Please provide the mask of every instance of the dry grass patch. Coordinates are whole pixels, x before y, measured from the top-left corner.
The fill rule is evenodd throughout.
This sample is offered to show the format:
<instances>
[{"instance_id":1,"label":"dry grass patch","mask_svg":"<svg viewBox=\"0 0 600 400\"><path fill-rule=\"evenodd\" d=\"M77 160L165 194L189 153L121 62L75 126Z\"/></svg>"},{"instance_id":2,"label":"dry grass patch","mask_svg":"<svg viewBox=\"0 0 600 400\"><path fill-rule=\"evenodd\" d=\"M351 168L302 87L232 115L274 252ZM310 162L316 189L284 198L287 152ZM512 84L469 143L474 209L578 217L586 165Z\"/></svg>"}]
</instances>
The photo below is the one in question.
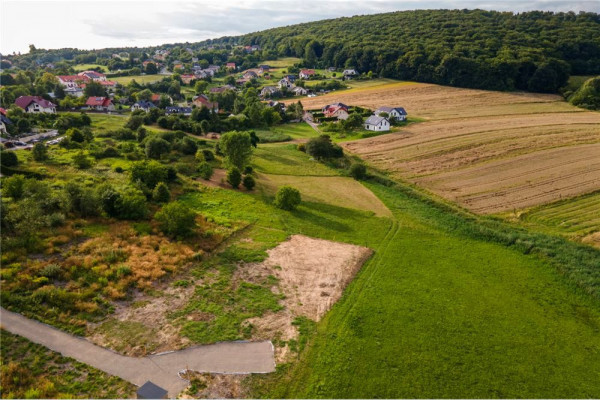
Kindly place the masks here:
<instances>
[{"instance_id":1,"label":"dry grass patch","mask_svg":"<svg viewBox=\"0 0 600 400\"><path fill-rule=\"evenodd\" d=\"M369 190L352 178L344 177L325 177L303 176L275 175L259 174L259 184L270 194L275 194L278 188L284 185L290 185L300 190L303 200L307 200L313 202L322 202L336 206L373 212L376 216L385 217L391 217L392 215L389 209Z\"/></svg>"},{"instance_id":2,"label":"dry grass patch","mask_svg":"<svg viewBox=\"0 0 600 400\"><path fill-rule=\"evenodd\" d=\"M371 256L372 251L365 247L311 238L301 235L292 235L289 240L268 251L268 258L260 264L246 264L239 267L235 275L235 279L247 281L263 281L269 277L275 277L277 284L273 285L272 290L282 293L286 296L279 302L284 306L283 310L247 320L254 328L253 339L271 339L275 338L288 343L298 337L298 328L292 324L297 317L304 317L318 322L342 295L344 289L350 282L363 264ZM276 359L283 362L290 351L289 346L276 348Z\"/></svg>"}]
</instances>

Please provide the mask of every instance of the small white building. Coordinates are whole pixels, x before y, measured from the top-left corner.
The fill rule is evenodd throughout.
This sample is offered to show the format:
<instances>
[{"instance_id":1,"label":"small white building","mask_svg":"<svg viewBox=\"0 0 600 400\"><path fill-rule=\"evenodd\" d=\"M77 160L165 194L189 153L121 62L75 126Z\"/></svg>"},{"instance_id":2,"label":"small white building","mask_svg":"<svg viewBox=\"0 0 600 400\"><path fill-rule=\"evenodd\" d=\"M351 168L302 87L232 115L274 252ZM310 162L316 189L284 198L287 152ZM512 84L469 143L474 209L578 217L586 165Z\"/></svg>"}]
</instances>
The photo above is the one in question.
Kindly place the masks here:
<instances>
[{"instance_id":1,"label":"small white building","mask_svg":"<svg viewBox=\"0 0 600 400\"><path fill-rule=\"evenodd\" d=\"M373 131L390 131L390 124L389 120L384 117L376 116L377 115L372 115L365 121L364 125L365 129Z\"/></svg>"},{"instance_id":2,"label":"small white building","mask_svg":"<svg viewBox=\"0 0 600 400\"><path fill-rule=\"evenodd\" d=\"M294 85L292 81L286 78L282 78L278 83L278 86L280 89L285 88L290 89L294 87Z\"/></svg>"},{"instance_id":3,"label":"small white building","mask_svg":"<svg viewBox=\"0 0 600 400\"><path fill-rule=\"evenodd\" d=\"M358 72L354 69L347 69L343 71L343 77L348 80L358 75Z\"/></svg>"},{"instance_id":4,"label":"small white building","mask_svg":"<svg viewBox=\"0 0 600 400\"><path fill-rule=\"evenodd\" d=\"M280 93L280 91L277 87L273 86L266 86L261 90L260 95L263 97L265 97Z\"/></svg>"},{"instance_id":5,"label":"small white building","mask_svg":"<svg viewBox=\"0 0 600 400\"><path fill-rule=\"evenodd\" d=\"M307 95L308 94L308 90L302 87L298 86L294 87L293 86L292 93L297 96L303 95Z\"/></svg>"},{"instance_id":6,"label":"small white building","mask_svg":"<svg viewBox=\"0 0 600 400\"><path fill-rule=\"evenodd\" d=\"M392 119L398 121L405 121L407 116L407 113L405 109L401 107L379 107L374 113L375 115L380 116L380 114L385 113L387 114L389 119Z\"/></svg>"}]
</instances>

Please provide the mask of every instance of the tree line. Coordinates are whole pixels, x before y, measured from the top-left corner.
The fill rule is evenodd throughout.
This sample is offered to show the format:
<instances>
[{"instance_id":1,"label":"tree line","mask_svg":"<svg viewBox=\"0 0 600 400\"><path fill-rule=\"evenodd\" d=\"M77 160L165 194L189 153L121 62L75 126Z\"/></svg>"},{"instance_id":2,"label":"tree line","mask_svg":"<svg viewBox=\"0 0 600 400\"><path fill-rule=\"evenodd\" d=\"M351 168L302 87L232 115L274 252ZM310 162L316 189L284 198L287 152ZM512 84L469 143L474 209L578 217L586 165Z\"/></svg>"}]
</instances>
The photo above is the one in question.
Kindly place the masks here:
<instances>
[{"instance_id":1,"label":"tree line","mask_svg":"<svg viewBox=\"0 0 600 400\"><path fill-rule=\"evenodd\" d=\"M559 13L535 11L517 14L482 10L418 10L342 18L301 24L267 30L242 36L239 40L240 44L260 45L264 51L274 52L279 56L293 56L302 58L302 66L322 68L355 68L362 73L371 71L383 77L434 83L463 87L502 90L520 89L541 92L555 92L565 84L570 75L592 75L600 73L600 15L595 13Z\"/></svg>"}]
</instances>

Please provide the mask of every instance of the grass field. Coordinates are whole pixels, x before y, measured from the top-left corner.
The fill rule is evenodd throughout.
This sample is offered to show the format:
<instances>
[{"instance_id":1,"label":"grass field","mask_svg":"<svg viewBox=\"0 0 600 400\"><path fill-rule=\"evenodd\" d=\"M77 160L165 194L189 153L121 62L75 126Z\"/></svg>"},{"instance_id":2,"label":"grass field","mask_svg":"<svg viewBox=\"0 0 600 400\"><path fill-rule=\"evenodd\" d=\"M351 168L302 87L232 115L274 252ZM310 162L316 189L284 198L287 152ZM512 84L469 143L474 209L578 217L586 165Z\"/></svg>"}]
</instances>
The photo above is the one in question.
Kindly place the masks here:
<instances>
[{"instance_id":1,"label":"grass field","mask_svg":"<svg viewBox=\"0 0 600 400\"><path fill-rule=\"evenodd\" d=\"M340 175L338 171L331 169L316 161L310 160L310 156L305 153L298 151L295 144L287 144L285 145L264 145L255 150L254 155L253 164L256 170L260 172L281 175L304 176L335 176Z\"/></svg>"},{"instance_id":2,"label":"grass field","mask_svg":"<svg viewBox=\"0 0 600 400\"><path fill-rule=\"evenodd\" d=\"M84 71L99 68L105 73L109 71L107 66L105 66L97 64L77 64L73 66L73 67L76 72Z\"/></svg>"},{"instance_id":3,"label":"grass field","mask_svg":"<svg viewBox=\"0 0 600 400\"><path fill-rule=\"evenodd\" d=\"M142 84L151 83L161 80L165 75L154 74L152 75L144 75L128 76L124 76L111 78L109 79L123 85L126 85L130 82L135 79L138 83Z\"/></svg>"},{"instance_id":4,"label":"grass field","mask_svg":"<svg viewBox=\"0 0 600 400\"><path fill-rule=\"evenodd\" d=\"M581 196L577 198L564 200L534 208L523 213L518 216L518 220L527 226L536 228L540 228L551 233L555 233L564 234L569 237L583 241L600 247L600 192L595 192L590 194ZM509 219L514 216L506 215Z\"/></svg>"},{"instance_id":5,"label":"grass field","mask_svg":"<svg viewBox=\"0 0 600 400\"><path fill-rule=\"evenodd\" d=\"M454 224L445 225L432 207L396 189L368 185L394 213L394 223L385 230L385 238L374 247L375 255L347 290L344 296L317 328L317 334L308 350L295 365L281 370L278 376L255 382L256 396L303 398L428 398L461 397L596 397L600 392L596 371L600 366L599 308L591 299L574 291L559 273L541 260L501 246L469 238L452 231ZM363 236L364 243L374 244Z\"/></svg>"},{"instance_id":6,"label":"grass field","mask_svg":"<svg viewBox=\"0 0 600 400\"><path fill-rule=\"evenodd\" d=\"M277 188L284 185L290 185L300 190L304 199L313 202L320 202L336 206L356 209L373 212L375 216L392 217L388 208L370 191L358 182L351 178L347 177L341 177L273 175L264 174L260 176L259 182L263 190L271 196L275 195Z\"/></svg>"},{"instance_id":7,"label":"grass field","mask_svg":"<svg viewBox=\"0 0 600 400\"><path fill-rule=\"evenodd\" d=\"M293 65L300 62L301 60L300 58L292 57L287 57L283 58L280 58L276 60L272 60L264 61L259 62L258 65L264 65L262 64L269 65L270 67L281 68L285 68Z\"/></svg>"}]
</instances>

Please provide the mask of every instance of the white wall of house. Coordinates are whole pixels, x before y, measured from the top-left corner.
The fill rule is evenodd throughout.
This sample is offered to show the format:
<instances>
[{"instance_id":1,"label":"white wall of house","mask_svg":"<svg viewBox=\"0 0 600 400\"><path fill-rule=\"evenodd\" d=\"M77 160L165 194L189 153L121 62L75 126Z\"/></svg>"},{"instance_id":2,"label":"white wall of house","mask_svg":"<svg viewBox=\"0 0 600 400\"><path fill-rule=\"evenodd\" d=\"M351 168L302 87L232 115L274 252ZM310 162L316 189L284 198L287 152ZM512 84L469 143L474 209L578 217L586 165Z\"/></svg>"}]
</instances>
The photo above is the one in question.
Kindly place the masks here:
<instances>
[{"instance_id":1,"label":"white wall of house","mask_svg":"<svg viewBox=\"0 0 600 400\"><path fill-rule=\"evenodd\" d=\"M27 106L25 111L29 113L55 113L57 108L53 107L43 107L37 103L36 102L32 102L29 106Z\"/></svg>"}]
</instances>

